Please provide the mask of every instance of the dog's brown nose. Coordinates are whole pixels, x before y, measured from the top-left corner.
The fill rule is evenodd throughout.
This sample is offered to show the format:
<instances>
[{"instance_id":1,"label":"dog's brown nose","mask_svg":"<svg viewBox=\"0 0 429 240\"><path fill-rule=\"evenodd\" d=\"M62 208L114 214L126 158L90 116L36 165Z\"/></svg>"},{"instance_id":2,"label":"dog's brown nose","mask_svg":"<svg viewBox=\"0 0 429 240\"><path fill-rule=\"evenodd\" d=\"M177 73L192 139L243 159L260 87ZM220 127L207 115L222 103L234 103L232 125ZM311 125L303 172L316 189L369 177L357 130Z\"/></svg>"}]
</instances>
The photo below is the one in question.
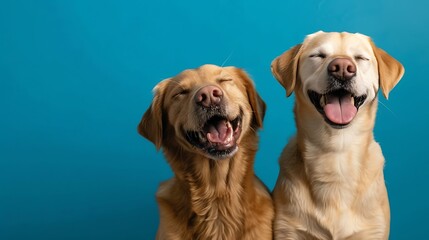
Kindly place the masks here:
<instances>
[{"instance_id":1,"label":"dog's brown nose","mask_svg":"<svg viewBox=\"0 0 429 240\"><path fill-rule=\"evenodd\" d=\"M211 85L203 87L196 93L196 94L194 99L196 103L201 105L205 107L209 107L213 105L217 105L220 103L223 96L223 93L221 89L215 86Z\"/></svg>"},{"instance_id":2,"label":"dog's brown nose","mask_svg":"<svg viewBox=\"0 0 429 240\"><path fill-rule=\"evenodd\" d=\"M338 79L345 80L349 80L355 76L356 74L356 67L355 65L350 59L346 58L337 58L332 61L329 64L327 68L329 74Z\"/></svg>"}]
</instances>

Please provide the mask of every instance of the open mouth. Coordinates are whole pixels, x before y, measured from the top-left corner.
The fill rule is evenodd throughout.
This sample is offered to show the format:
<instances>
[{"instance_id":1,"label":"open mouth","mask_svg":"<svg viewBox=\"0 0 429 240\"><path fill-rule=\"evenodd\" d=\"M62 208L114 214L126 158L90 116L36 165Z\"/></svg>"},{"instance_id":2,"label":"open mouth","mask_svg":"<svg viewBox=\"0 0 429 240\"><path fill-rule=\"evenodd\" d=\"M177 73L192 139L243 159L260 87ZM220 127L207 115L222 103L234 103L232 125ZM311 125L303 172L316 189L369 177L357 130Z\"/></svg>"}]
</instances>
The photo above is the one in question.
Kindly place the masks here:
<instances>
[{"instance_id":1,"label":"open mouth","mask_svg":"<svg viewBox=\"0 0 429 240\"><path fill-rule=\"evenodd\" d=\"M208 119L200 131L186 131L186 137L189 143L205 152L208 156L214 159L222 159L227 158L233 156L236 152L238 148L237 144L237 140L240 136L241 132L241 121L242 123L241 115L230 121L226 116L220 115L215 115Z\"/></svg>"},{"instance_id":2,"label":"open mouth","mask_svg":"<svg viewBox=\"0 0 429 240\"><path fill-rule=\"evenodd\" d=\"M340 90L331 91L324 94L320 94L312 90L308 90L308 95L312 103L316 108L322 115L328 124L335 128L343 128L347 126L355 117L360 107L366 99L367 95L355 96L348 91L343 89L338 89Z\"/></svg>"}]
</instances>

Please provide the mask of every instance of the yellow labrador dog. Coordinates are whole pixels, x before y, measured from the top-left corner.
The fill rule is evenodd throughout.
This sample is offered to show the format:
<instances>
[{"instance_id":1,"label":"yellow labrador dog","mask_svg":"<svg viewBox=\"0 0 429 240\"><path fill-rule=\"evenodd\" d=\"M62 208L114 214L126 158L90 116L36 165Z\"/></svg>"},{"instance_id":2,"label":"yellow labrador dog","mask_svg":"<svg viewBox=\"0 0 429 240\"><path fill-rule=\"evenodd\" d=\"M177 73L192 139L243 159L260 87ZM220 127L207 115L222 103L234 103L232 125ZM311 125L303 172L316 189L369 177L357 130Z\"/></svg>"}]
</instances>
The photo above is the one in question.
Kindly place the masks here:
<instances>
[{"instance_id":1,"label":"yellow labrador dog","mask_svg":"<svg viewBox=\"0 0 429 240\"><path fill-rule=\"evenodd\" d=\"M280 158L280 173L273 194L276 215L274 225L275 239L324 239L328 240L351 239L363 240L370 239L388 239L390 219L389 203L383 175L384 158L378 143L374 141L373 132L377 106L377 93L380 88L387 99L390 90L396 85L403 75L404 69L400 63L381 49L375 46L370 38L361 34L317 32L308 36L303 43L292 48L272 61L272 73L286 90L288 96L294 91L296 96L295 111L297 134L286 146Z\"/></svg>"},{"instance_id":2,"label":"yellow labrador dog","mask_svg":"<svg viewBox=\"0 0 429 240\"><path fill-rule=\"evenodd\" d=\"M144 115L138 127L140 133L155 144L157 148L163 148L165 156L173 170L175 177L161 184L157 192L157 199L160 210L160 223L156 239L199 239L203 240L212 239L220 240L245 239L253 239L257 240L272 239L272 222L274 215L273 204L268 190L254 174L253 165L258 142L257 130L261 127L265 111L265 104L257 93L250 78L244 71L234 67L220 67L213 65L204 65L196 69L185 70L177 76L162 81L154 89L155 95L151 105Z\"/></svg>"}]
</instances>

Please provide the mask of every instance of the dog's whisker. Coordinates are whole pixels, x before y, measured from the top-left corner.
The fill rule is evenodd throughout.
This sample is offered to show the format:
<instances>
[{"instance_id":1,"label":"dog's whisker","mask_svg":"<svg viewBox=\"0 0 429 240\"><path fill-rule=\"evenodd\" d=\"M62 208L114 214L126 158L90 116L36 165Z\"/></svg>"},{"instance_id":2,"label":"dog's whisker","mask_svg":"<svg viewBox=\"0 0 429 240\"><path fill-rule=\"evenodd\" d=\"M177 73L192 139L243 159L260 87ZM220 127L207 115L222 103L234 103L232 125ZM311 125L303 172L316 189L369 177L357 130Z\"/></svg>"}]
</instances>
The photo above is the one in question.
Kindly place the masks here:
<instances>
[{"instance_id":1,"label":"dog's whisker","mask_svg":"<svg viewBox=\"0 0 429 240\"><path fill-rule=\"evenodd\" d=\"M396 118L398 118L398 117L390 108L385 105L382 101L378 100L379 103L384 107Z\"/></svg>"},{"instance_id":2,"label":"dog's whisker","mask_svg":"<svg viewBox=\"0 0 429 240\"><path fill-rule=\"evenodd\" d=\"M254 126L249 126L249 130L253 132L257 132L257 128L252 127Z\"/></svg>"},{"instance_id":3,"label":"dog's whisker","mask_svg":"<svg viewBox=\"0 0 429 240\"><path fill-rule=\"evenodd\" d=\"M230 58L232 56L233 52L233 50L224 61L221 65L221 67L225 67L224 66Z\"/></svg>"}]
</instances>

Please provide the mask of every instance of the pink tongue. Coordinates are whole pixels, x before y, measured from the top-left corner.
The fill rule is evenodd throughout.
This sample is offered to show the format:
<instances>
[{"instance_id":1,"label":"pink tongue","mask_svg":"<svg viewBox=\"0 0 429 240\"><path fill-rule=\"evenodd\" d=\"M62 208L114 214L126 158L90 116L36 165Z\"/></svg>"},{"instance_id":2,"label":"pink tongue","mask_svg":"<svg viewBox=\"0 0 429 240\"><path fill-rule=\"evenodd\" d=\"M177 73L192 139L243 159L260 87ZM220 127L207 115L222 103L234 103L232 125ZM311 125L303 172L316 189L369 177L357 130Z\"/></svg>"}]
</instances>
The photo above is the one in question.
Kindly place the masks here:
<instances>
[{"instance_id":1,"label":"pink tongue","mask_svg":"<svg viewBox=\"0 0 429 240\"><path fill-rule=\"evenodd\" d=\"M229 142L231 140L229 139L232 135L232 129L231 125L228 121L222 120L224 121L220 121L214 125L210 125L209 128L207 135L207 138L210 142L215 143L221 143L225 144Z\"/></svg>"},{"instance_id":2,"label":"pink tongue","mask_svg":"<svg viewBox=\"0 0 429 240\"><path fill-rule=\"evenodd\" d=\"M351 99L351 95L345 95L340 97L336 96L333 96L328 94L327 96L326 94L326 104L324 107L324 111L326 115L327 118L332 122L338 124L347 124L351 122L355 116L357 112L357 111L356 107L352 104Z\"/></svg>"}]
</instances>

